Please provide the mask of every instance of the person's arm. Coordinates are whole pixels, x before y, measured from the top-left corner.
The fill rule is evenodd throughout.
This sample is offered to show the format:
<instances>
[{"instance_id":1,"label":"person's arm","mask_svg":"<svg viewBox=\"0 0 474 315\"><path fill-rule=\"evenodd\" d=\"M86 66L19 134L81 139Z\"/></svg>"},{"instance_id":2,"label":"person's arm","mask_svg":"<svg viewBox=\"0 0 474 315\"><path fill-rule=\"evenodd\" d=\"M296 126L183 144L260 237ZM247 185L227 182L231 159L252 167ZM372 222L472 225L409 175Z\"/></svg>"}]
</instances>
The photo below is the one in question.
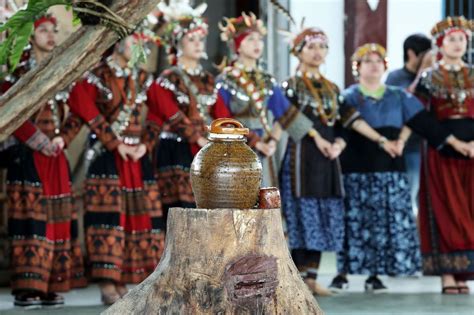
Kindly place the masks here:
<instances>
[{"instance_id":1,"label":"person's arm","mask_svg":"<svg viewBox=\"0 0 474 315\"><path fill-rule=\"evenodd\" d=\"M62 127L59 136L63 141L65 147L67 147L69 144L79 132L84 124L84 121L77 115L73 113L69 113L65 123Z\"/></svg>"},{"instance_id":2,"label":"person's arm","mask_svg":"<svg viewBox=\"0 0 474 315\"><path fill-rule=\"evenodd\" d=\"M162 125L163 125L163 121L157 116L152 112L148 109L147 116L145 122L145 127L143 130L141 138L141 142L145 145L148 152L151 153L156 145L158 144Z\"/></svg>"},{"instance_id":3,"label":"person's arm","mask_svg":"<svg viewBox=\"0 0 474 315\"><path fill-rule=\"evenodd\" d=\"M295 141L298 141L308 134L311 129L314 129L312 121L299 111L297 107L291 104L289 100L284 96L280 87L275 85L273 89L273 93L268 102L268 108L284 130L286 130L291 138Z\"/></svg>"},{"instance_id":4,"label":"person's arm","mask_svg":"<svg viewBox=\"0 0 474 315\"><path fill-rule=\"evenodd\" d=\"M405 124L415 132L423 137L427 140L428 144L438 150L441 150L445 145L449 145L461 154L465 156L474 157L474 149L469 144L458 139L435 118L433 113L425 110L421 102L414 96L402 90L402 103L403 107Z\"/></svg>"},{"instance_id":5,"label":"person's arm","mask_svg":"<svg viewBox=\"0 0 474 315\"><path fill-rule=\"evenodd\" d=\"M294 130L290 135L294 140L301 136L309 136L314 142L319 151L326 157L332 159L337 157L345 146L345 142L338 141L334 148L334 144L331 144L328 140L323 137L315 127L311 120L310 120L302 113L297 109L298 97L295 90L291 86L290 82L285 82L281 85L289 105L286 112L283 117L288 117L293 111L297 110L301 116L293 122L293 126L291 127L297 130L295 137ZM285 123L286 118L284 118L279 120L279 124ZM295 128L299 123L301 123L301 129ZM285 104L280 108L286 108ZM288 127L282 127L288 131ZM340 152L335 152L340 149Z\"/></svg>"},{"instance_id":6,"label":"person's arm","mask_svg":"<svg viewBox=\"0 0 474 315\"><path fill-rule=\"evenodd\" d=\"M403 153L404 148L412 132L410 128L407 126L403 126L403 127L396 142L397 146L398 155L402 155Z\"/></svg>"},{"instance_id":7,"label":"person's arm","mask_svg":"<svg viewBox=\"0 0 474 315\"><path fill-rule=\"evenodd\" d=\"M88 124L92 132L94 132L107 150L112 151L116 149L121 143L121 141L113 131L110 125L100 113L95 103L98 92L96 86L84 80L75 84L71 91L68 104L69 104L71 112L79 117ZM66 133L65 136L67 138Z\"/></svg>"},{"instance_id":8,"label":"person's arm","mask_svg":"<svg viewBox=\"0 0 474 315\"><path fill-rule=\"evenodd\" d=\"M20 127L15 130L13 134L18 140L22 142L31 149L35 151L39 151L47 156L55 156L59 153L59 148L55 144L51 142L49 138L34 125L31 121L27 120Z\"/></svg>"},{"instance_id":9,"label":"person's arm","mask_svg":"<svg viewBox=\"0 0 474 315\"><path fill-rule=\"evenodd\" d=\"M364 136L370 140L377 143L379 147L389 154L392 158L397 156L398 151L395 142L389 140L384 136L379 133L374 129L364 120L359 118L352 125L352 129Z\"/></svg>"},{"instance_id":10,"label":"person's arm","mask_svg":"<svg viewBox=\"0 0 474 315\"><path fill-rule=\"evenodd\" d=\"M227 107L223 97L221 93L218 92L215 104L211 106L210 114L213 119L224 118L230 118L232 115L228 107Z\"/></svg>"},{"instance_id":11,"label":"person's arm","mask_svg":"<svg viewBox=\"0 0 474 315\"><path fill-rule=\"evenodd\" d=\"M147 92L147 103L148 109L174 132L186 139L191 144L197 144L199 139L206 137L201 128L196 128L196 127L188 117L179 108L173 92L163 86L158 82L154 82L149 88Z\"/></svg>"}]
</instances>

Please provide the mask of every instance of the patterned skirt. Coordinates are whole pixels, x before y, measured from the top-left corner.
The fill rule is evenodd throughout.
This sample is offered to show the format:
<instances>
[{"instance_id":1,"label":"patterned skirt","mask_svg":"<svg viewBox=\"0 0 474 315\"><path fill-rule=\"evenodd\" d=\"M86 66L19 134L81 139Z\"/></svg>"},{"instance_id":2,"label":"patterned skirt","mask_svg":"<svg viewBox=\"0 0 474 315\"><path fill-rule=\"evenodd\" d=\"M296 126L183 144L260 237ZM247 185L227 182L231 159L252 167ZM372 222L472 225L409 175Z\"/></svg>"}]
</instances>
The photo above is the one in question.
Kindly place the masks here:
<instances>
[{"instance_id":1,"label":"patterned skirt","mask_svg":"<svg viewBox=\"0 0 474 315\"><path fill-rule=\"evenodd\" d=\"M411 206L408 180L405 173L397 172L381 172L379 173L350 173L345 175L344 180L346 195L345 235L344 248L338 255L338 269L340 273L379 275L413 275L421 270L421 261L418 234Z\"/></svg>"},{"instance_id":2,"label":"patterned skirt","mask_svg":"<svg viewBox=\"0 0 474 315\"><path fill-rule=\"evenodd\" d=\"M147 156L136 162L122 160L118 154L103 150L101 154L90 164L86 181L85 196L86 213L84 221L89 264L92 278L98 280L112 280L118 283L138 283L142 281L154 270L160 259L164 248L164 236L165 230L158 187L154 178L151 163Z\"/></svg>"},{"instance_id":3,"label":"patterned skirt","mask_svg":"<svg viewBox=\"0 0 474 315\"><path fill-rule=\"evenodd\" d=\"M420 187L420 210L419 214L421 241L421 249L423 257L423 270L425 274L430 275L453 274L457 280L474 280L474 160L455 158L442 156L439 152L430 148L424 158L422 172L422 179Z\"/></svg>"},{"instance_id":4,"label":"patterned skirt","mask_svg":"<svg viewBox=\"0 0 474 315\"><path fill-rule=\"evenodd\" d=\"M289 241L289 245L291 249L300 249L320 251L341 251L344 237L344 206L342 198L296 198L292 193L289 155L287 153L283 166L281 180L282 204L287 226Z\"/></svg>"},{"instance_id":5,"label":"patterned skirt","mask_svg":"<svg viewBox=\"0 0 474 315\"><path fill-rule=\"evenodd\" d=\"M157 179L162 198L163 208L165 211L165 218L169 208L174 207L195 208L195 202L190 179L190 167L193 159L193 155L189 143L182 140L175 135L170 133L170 137L161 138L156 150Z\"/></svg>"},{"instance_id":6,"label":"patterned skirt","mask_svg":"<svg viewBox=\"0 0 474 315\"><path fill-rule=\"evenodd\" d=\"M7 183L9 220L8 224L9 234L12 240L12 274L11 285L14 294L21 290L36 290L44 293L53 292L65 292L72 288L83 287L87 284L84 274L83 257L78 237L77 213L73 203L73 198L71 194L69 172L67 161L63 152L57 157L47 157L38 152L34 152L22 145L18 145L14 160L9 163Z\"/></svg>"}]
</instances>

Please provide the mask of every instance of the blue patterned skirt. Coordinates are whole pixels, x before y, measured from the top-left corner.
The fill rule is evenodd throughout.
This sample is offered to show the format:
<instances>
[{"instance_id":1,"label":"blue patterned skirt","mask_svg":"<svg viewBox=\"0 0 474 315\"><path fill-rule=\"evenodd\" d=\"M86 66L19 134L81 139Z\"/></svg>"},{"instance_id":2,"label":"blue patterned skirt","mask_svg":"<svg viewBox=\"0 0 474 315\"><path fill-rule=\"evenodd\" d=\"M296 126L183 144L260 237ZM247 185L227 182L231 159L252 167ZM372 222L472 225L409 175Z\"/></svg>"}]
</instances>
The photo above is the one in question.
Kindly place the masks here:
<instances>
[{"instance_id":1,"label":"blue patterned skirt","mask_svg":"<svg viewBox=\"0 0 474 315\"><path fill-rule=\"evenodd\" d=\"M411 205L410 193L407 174L399 172L380 172L378 173L352 173L344 175L344 182L346 195L345 235L344 248L338 255L338 268L340 273L380 275L411 275L421 270L421 260L418 234Z\"/></svg>"},{"instance_id":2,"label":"blue patterned skirt","mask_svg":"<svg viewBox=\"0 0 474 315\"><path fill-rule=\"evenodd\" d=\"M283 211L285 216L289 239L289 245L291 249L302 249L320 251L341 251L344 237L344 206L342 198L296 198L292 193L289 158L285 158L282 172L281 183L282 201Z\"/></svg>"}]
</instances>

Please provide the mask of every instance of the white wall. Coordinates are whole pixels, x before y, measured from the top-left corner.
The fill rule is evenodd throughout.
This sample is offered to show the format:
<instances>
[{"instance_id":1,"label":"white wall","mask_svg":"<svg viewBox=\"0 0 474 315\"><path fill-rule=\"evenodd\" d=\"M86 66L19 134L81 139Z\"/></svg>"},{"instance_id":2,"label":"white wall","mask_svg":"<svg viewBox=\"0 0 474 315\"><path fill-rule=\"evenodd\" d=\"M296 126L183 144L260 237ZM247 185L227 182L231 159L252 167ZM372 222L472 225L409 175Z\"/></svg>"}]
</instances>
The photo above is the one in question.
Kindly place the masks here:
<instances>
[{"instance_id":1,"label":"white wall","mask_svg":"<svg viewBox=\"0 0 474 315\"><path fill-rule=\"evenodd\" d=\"M430 37L430 31L433 26L442 19L442 0L388 0L387 50L389 61L389 71L403 66L403 41L410 35L416 33L422 33Z\"/></svg>"},{"instance_id":2,"label":"white wall","mask_svg":"<svg viewBox=\"0 0 474 315\"><path fill-rule=\"evenodd\" d=\"M330 80L335 82L339 87L343 88L344 78L344 28L344 0L291 0L290 5L290 10L299 27L302 17L306 17L305 22L305 27L319 27L328 35L330 48L326 63L321 69L323 74ZM297 63L296 57L291 57L291 70L293 73Z\"/></svg>"},{"instance_id":3,"label":"white wall","mask_svg":"<svg viewBox=\"0 0 474 315\"><path fill-rule=\"evenodd\" d=\"M332 80L340 87L344 87L344 28L344 0L290 0L290 11L299 25L302 17L306 17L305 26L314 26L322 28L328 35L330 42L330 49L326 64L322 69L328 79ZM389 61L389 70L397 69L403 66L403 42L406 37L414 33L424 33L429 36L429 32L434 24L442 19L442 4L443 0L388 0L388 7L387 46ZM291 62L291 69L294 70L297 62L293 56ZM351 0L354 1L365 1L363 0Z\"/></svg>"}]
</instances>

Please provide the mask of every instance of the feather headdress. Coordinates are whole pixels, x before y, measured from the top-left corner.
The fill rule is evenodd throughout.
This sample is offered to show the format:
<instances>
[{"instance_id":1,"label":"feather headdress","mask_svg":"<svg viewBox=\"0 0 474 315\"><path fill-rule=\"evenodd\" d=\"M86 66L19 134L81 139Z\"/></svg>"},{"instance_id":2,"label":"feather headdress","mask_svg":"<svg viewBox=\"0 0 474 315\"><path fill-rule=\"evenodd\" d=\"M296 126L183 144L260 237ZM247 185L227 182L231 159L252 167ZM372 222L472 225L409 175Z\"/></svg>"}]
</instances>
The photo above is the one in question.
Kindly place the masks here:
<instances>
[{"instance_id":1,"label":"feather headdress","mask_svg":"<svg viewBox=\"0 0 474 315\"><path fill-rule=\"evenodd\" d=\"M285 30L277 30L281 35L285 37L290 47L290 51L293 55L297 56L301 51L306 44L315 42L324 44L327 48L329 44L329 40L326 34L322 29L315 27L304 27L305 18L303 18L301 22L298 30L292 32Z\"/></svg>"},{"instance_id":2,"label":"feather headdress","mask_svg":"<svg viewBox=\"0 0 474 315\"><path fill-rule=\"evenodd\" d=\"M218 25L221 32L220 36L222 41L227 42L229 46L233 52L237 52L241 41L245 38L245 36L253 32L257 32L263 36L267 34L267 30L262 20L258 19L254 13L247 14L244 12L242 12L241 16L234 18L229 18L225 17L224 20L225 23L220 22Z\"/></svg>"},{"instance_id":3,"label":"feather headdress","mask_svg":"<svg viewBox=\"0 0 474 315\"><path fill-rule=\"evenodd\" d=\"M178 45L181 39L187 34L193 32L201 32L207 36L208 30L208 25L206 21L202 16L207 8L207 4L203 3L195 8L191 7L189 0L170 0L169 6L162 2L158 3L158 10L161 11L166 22L166 24L161 34L160 34L168 50L168 54L170 58L170 63L173 64L176 62L176 56L178 49Z\"/></svg>"}]
</instances>

